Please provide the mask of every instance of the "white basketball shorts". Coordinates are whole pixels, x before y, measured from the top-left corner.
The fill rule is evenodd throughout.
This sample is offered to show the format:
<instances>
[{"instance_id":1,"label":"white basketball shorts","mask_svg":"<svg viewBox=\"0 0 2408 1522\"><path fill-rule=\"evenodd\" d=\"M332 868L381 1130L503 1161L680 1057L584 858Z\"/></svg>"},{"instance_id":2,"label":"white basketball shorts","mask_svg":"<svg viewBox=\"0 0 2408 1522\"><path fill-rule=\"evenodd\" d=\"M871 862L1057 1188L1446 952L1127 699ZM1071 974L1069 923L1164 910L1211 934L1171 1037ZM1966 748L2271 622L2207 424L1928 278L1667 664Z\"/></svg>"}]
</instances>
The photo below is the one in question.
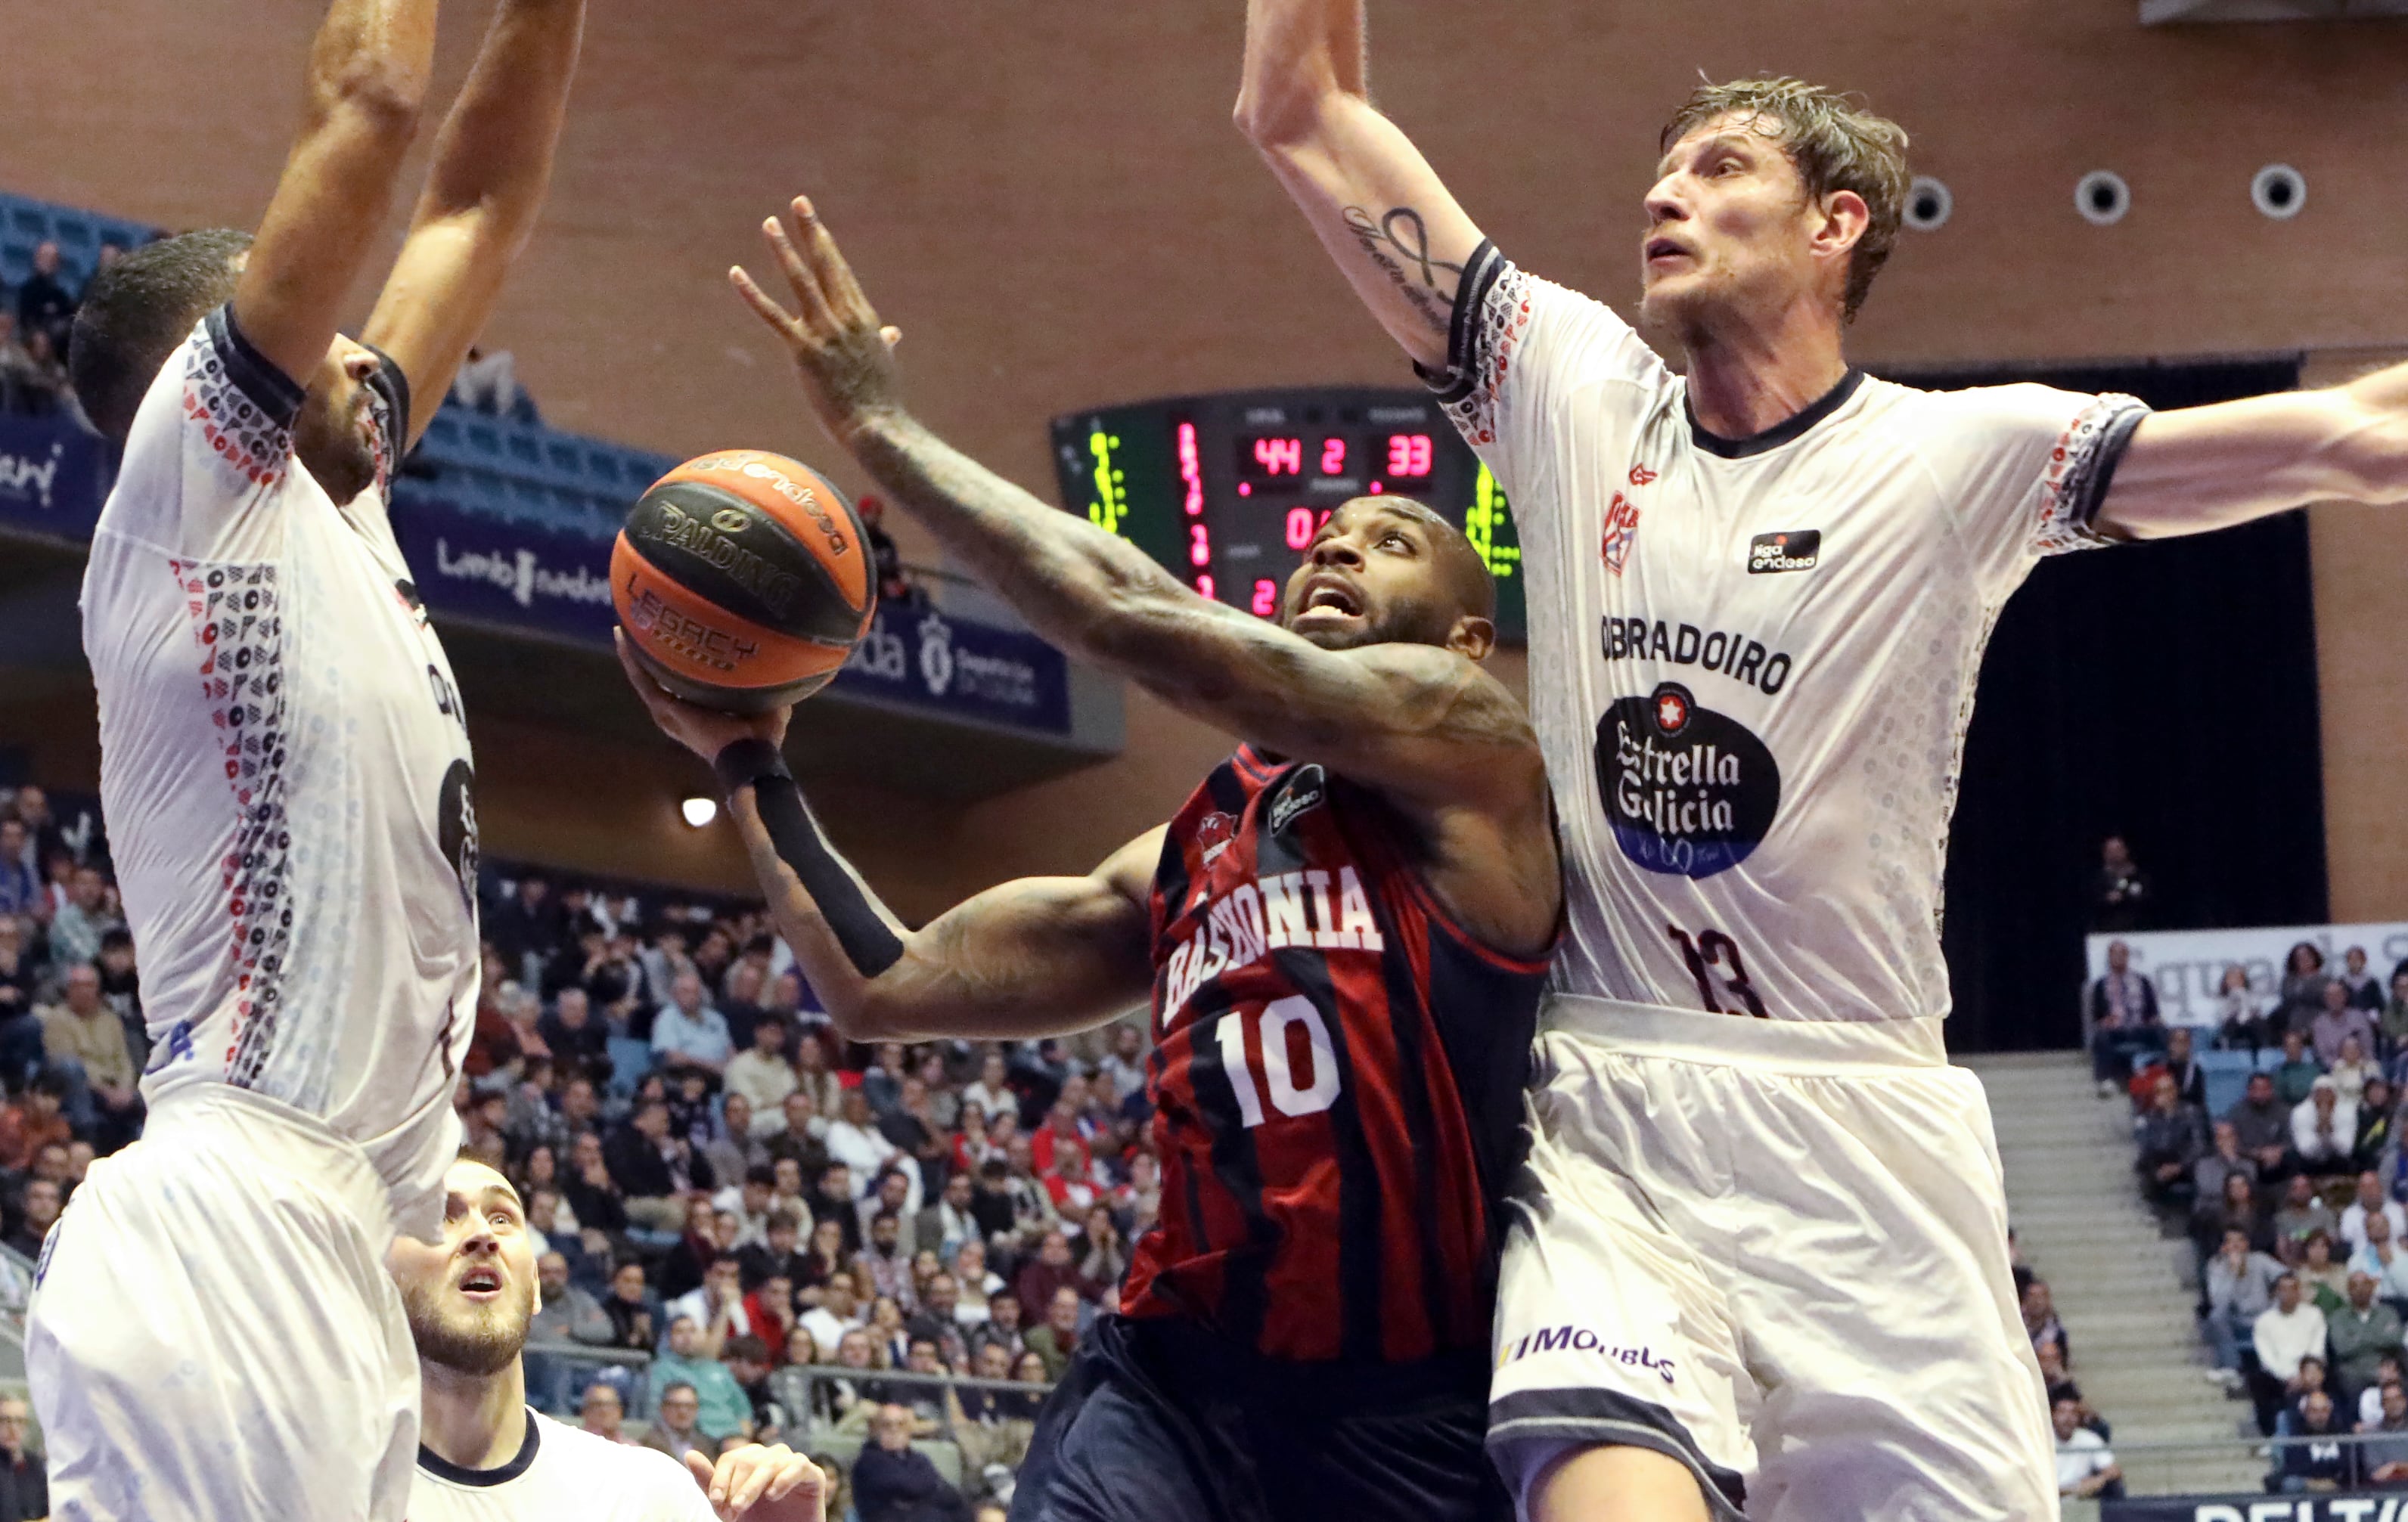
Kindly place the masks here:
<instances>
[{"instance_id":1,"label":"white basketball shorts","mask_svg":"<svg viewBox=\"0 0 2408 1522\"><path fill-rule=\"evenodd\" d=\"M142 1140L93 1166L45 1245L28 1316L27 1371L48 1450L51 1515L60 1522L401 1522L410 1489L418 1431L418 1373L412 1338L384 1260L391 1235L386 1191L361 1149L300 1111L228 1086L180 1089L151 1110Z\"/></svg>"},{"instance_id":2,"label":"white basketball shorts","mask_svg":"<svg viewBox=\"0 0 2408 1522\"><path fill-rule=\"evenodd\" d=\"M1555 1459L1594 1445L1640 1445L1676 1458L1696 1472L1714 1515L1786 1522L2035 1522L2058 1517L2053 1443L2042 1380L2014 1298L2001 1170L1979 1080L1946 1062L1937 1018L1858 1024L1778 1022L1557 995L1541 1014L1530 1176L1517 1193L1502 1269L1488 1448L1528 1516L1535 1482Z\"/></svg>"}]
</instances>

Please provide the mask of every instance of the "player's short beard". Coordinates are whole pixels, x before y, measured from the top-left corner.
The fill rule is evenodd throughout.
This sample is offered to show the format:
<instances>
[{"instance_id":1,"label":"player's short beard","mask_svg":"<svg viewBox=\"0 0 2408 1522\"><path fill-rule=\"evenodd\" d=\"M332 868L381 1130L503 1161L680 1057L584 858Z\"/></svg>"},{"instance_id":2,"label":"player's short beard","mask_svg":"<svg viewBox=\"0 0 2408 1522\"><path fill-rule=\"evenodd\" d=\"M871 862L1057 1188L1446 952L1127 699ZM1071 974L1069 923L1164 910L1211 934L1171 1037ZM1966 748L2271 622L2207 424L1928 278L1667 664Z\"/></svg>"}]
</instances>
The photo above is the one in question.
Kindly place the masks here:
<instances>
[{"instance_id":1,"label":"player's short beard","mask_svg":"<svg viewBox=\"0 0 2408 1522\"><path fill-rule=\"evenodd\" d=\"M423 1361L475 1377L491 1377L508 1368L521 1355L528 1337L536 1288L530 1281L515 1304L501 1300L487 1305L471 1305L447 1315L441 1302L450 1287L404 1286L401 1294L416 1349Z\"/></svg>"},{"instance_id":2,"label":"player's short beard","mask_svg":"<svg viewBox=\"0 0 2408 1522\"><path fill-rule=\"evenodd\" d=\"M336 505L347 505L376 482L376 462L372 450L356 430L356 411L362 401L360 389L354 387L340 411L327 391L315 387L308 392L294 424L294 448L299 460Z\"/></svg>"}]
</instances>

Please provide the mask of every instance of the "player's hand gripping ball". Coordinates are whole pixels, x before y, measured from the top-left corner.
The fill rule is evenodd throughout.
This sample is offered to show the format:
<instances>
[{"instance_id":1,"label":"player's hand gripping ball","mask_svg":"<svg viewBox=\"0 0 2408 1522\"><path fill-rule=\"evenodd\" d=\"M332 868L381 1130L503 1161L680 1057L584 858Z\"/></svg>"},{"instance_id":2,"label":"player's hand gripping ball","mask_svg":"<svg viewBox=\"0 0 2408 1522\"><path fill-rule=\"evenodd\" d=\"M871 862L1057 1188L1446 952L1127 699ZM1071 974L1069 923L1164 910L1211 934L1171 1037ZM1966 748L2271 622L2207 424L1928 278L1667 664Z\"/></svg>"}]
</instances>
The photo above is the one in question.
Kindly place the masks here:
<instances>
[{"instance_id":1,"label":"player's hand gripping ball","mask_svg":"<svg viewBox=\"0 0 2408 1522\"><path fill-rule=\"evenodd\" d=\"M736 713L759 713L790 704L826 685L867 630L876 607L874 579L858 519L845 498L818 473L790 459L759 450L731 450L689 460L655 483L635 505L612 549L611 578L615 608L638 662L667 691L694 704Z\"/></svg>"}]
</instances>

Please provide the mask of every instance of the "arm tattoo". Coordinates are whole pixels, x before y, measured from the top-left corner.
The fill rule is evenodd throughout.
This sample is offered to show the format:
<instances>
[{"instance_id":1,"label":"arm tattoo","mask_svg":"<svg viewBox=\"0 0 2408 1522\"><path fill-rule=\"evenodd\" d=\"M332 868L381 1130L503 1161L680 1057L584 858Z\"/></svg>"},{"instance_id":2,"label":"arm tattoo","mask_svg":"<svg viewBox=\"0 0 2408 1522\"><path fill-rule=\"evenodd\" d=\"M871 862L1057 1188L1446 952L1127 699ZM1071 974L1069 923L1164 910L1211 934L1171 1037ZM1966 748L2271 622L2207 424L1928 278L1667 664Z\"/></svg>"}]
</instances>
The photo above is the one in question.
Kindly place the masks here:
<instances>
[{"instance_id":1,"label":"arm tattoo","mask_svg":"<svg viewBox=\"0 0 2408 1522\"><path fill-rule=\"evenodd\" d=\"M1344 220L1360 243L1367 257L1380 268L1434 332L1443 334L1450 331L1455 293L1464 272L1462 265L1431 258L1426 222L1417 209L1408 206L1394 207L1376 220L1364 206L1349 206L1341 210ZM1446 271L1455 277L1440 284L1439 271ZM1409 269L1420 277L1416 285Z\"/></svg>"}]
</instances>

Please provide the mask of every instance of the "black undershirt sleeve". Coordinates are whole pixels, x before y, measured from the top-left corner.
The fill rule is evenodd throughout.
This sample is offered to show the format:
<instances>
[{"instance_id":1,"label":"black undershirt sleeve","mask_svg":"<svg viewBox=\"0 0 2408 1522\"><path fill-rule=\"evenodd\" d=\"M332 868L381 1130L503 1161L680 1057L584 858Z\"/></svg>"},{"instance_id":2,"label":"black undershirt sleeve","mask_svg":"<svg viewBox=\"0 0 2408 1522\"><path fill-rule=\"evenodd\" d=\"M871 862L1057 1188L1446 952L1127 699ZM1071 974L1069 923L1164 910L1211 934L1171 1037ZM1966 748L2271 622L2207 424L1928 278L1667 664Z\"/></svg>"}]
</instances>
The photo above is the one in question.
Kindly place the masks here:
<instances>
[{"instance_id":1,"label":"black undershirt sleeve","mask_svg":"<svg viewBox=\"0 0 2408 1522\"><path fill-rule=\"evenodd\" d=\"M870 901L858 880L825 842L778 748L766 740L749 738L729 744L714 760L714 771L728 795L748 785L754 790L756 810L778 855L794 871L855 969L865 977L877 977L901 959L904 945Z\"/></svg>"}]
</instances>

